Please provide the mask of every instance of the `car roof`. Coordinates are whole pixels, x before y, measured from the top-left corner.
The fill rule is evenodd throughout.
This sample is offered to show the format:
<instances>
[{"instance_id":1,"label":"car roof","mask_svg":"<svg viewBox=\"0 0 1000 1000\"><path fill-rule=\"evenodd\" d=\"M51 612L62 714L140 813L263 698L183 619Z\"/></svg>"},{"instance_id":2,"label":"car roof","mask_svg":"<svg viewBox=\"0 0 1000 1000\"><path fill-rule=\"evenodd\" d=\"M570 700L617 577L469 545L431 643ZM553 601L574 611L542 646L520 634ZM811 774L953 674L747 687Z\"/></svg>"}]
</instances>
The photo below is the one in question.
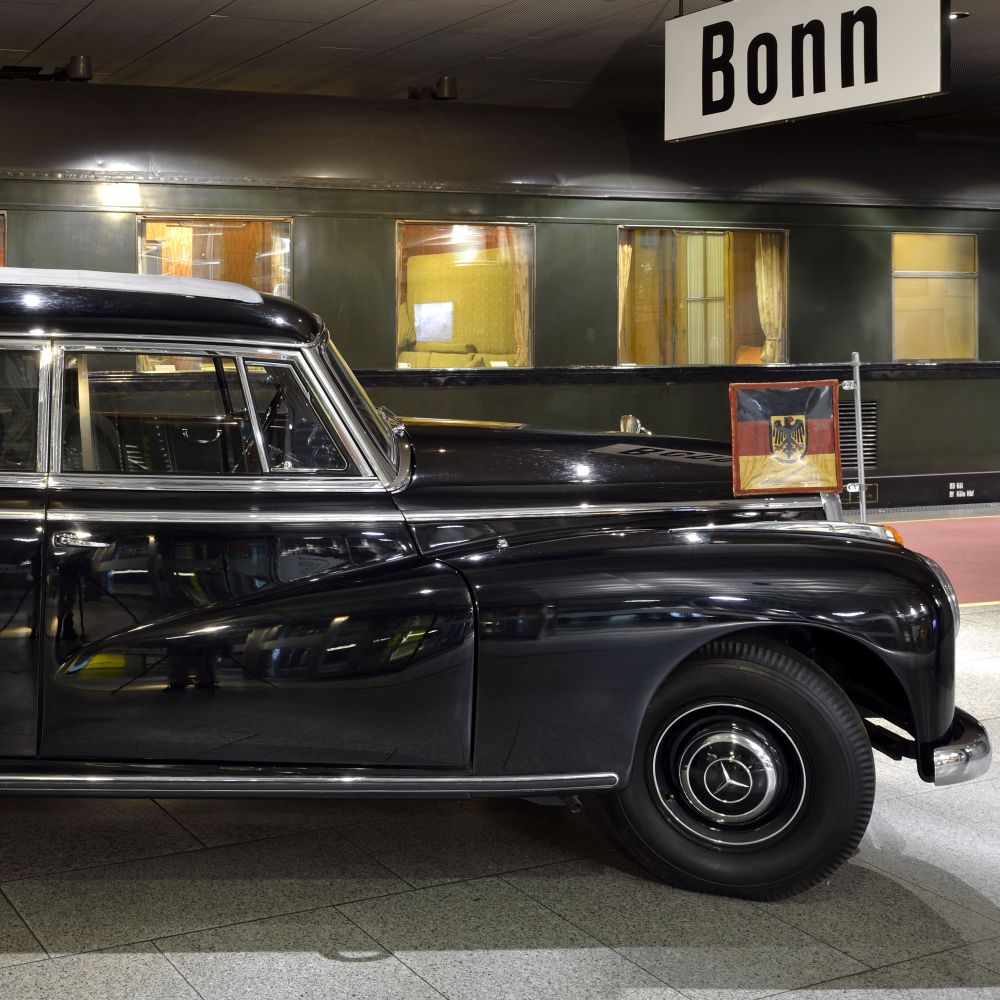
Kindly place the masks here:
<instances>
[{"instance_id":1,"label":"car roof","mask_svg":"<svg viewBox=\"0 0 1000 1000\"><path fill-rule=\"evenodd\" d=\"M244 285L206 279L94 271L0 267L0 320L4 332L41 329L54 334L78 332L92 334L101 332L170 341L247 339L296 346L313 342L324 329L321 318L287 299L260 293Z\"/></svg>"}]
</instances>

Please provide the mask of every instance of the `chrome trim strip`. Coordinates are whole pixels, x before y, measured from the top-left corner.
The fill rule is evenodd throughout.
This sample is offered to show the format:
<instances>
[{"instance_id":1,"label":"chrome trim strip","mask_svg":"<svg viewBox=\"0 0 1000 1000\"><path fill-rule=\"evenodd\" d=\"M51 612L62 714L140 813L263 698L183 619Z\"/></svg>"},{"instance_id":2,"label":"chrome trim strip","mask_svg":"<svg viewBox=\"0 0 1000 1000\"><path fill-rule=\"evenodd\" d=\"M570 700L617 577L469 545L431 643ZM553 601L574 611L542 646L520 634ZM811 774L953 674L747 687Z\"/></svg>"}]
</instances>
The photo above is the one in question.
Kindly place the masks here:
<instances>
[{"instance_id":1,"label":"chrome trim strip","mask_svg":"<svg viewBox=\"0 0 1000 1000\"><path fill-rule=\"evenodd\" d=\"M992 750L988 733L984 726L971 716L957 708L955 714L957 720L962 723L963 729L960 740L934 749L933 754L934 782L935 786L945 786L971 780L988 772L991 762Z\"/></svg>"},{"instance_id":2,"label":"chrome trim strip","mask_svg":"<svg viewBox=\"0 0 1000 1000\"><path fill-rule=\"evenodd\" d=\"M25 772L0 773L0 791L17 794L48 792L56 794L88 793L96 795L133 794L159 794L170 791L186 794L213 794L310 795L346 795L371 793L396 794L524 794L562 791L571 792L609 790L619 786L620 776L611 772L506 776L462 776L458 777L339 774L227 774L222 772L200 775L145 774L122 772L111 774L88 774Z\"/></svg>"},{"instance_id":3,"label":"chrome trim strip","mask_svg":"<svg viewBox=\"0 0 1000 1000\"><path fill-rule=\"evenodd\" d=\"M13 509L0 507L0 520L27 521L34 521L43 522L45 519L45 511L42 509Z\"/></svg>"},{"instance_id":4,"label":"chrome trim strip","mask_svg":"<svg viewBox=\"0 0 1000 1000\"><path fill-rule=\"evenodd\" d=\"M256 406L251 393L249 382L245 368L245 361L243 357L237 357L235 361L244 397L245 408L249 418L255 443L258 451L258 458L261 465L263 474L268 475L270 471L270 466L267 456L263 437L257 417Z\"/></svg>"},{"instance_id":5,"label":"chrome trim strip","mask_svg":"<svg viewBox=\"0 0 1000 1000\"><path fill-rule=\"evenodd\" d=\"M350 477L339 478L304 475L298 478L273 475L266 477L227 476L205 477L186 476L71 473L49 474L48 487L54 490L86 490L182 492L218 492L312 494L320 493L343 494L384 494L385 490L378 479Z\"/></svg>"},{"instance_id":6,"label":"chrome trim strip","mask_svg":"<svg viewBox=\"0 0 1000 1000\"><path fill-rule=\"evenodd\" d=\"M843 508L842 502L839 494L830 492L822 492L820 496L826 520L840 522L844 521Z\"/></svg>"},{"instance_id":7,"label":"chrome trim strip","mask_svg":"<svg viewBox=\"0 0 1000 1000\"><path fill-rule=\"evenodd\" d=\"M411 478L413 463L413 449L404 428L396 439L398 459L398 468L395 475L388 484L388 490L392 493L402 492L409 484Z\"/></svg>"},{"instance_id":8,"label":"chrome trim strip","mask_svg":"<svg viewBox=\"0 0 1000 1000\"><path fill-rule=\"evenodd\" d=\"M50 509L47 514L49 522L72 523L131 523L142 525L154 523L167 524L225 524L237 527L253 524L292 524L305 526L312 524L403 523L402 515L397 511L382 510L374 511L356 508L330 511L246 511L168 510L147 511L102 509L89 510L67 509Z\"/></svg>"},{"instance_id":9,"label":"chrome trim strip","mask_svg":"<svg viewBox=\"0 0 1000 1000\"><path fill-rule=\"evenodd\" d=\"M894 536L888 529L880 525L849 522L819 521L757 521L749 522L705 525L670 529L670 534L681 534L689 536L686 540L693 542L706 541L706 534L721 532L771 532L843 536L896 544Z\"/></svg>"},{"instance_id":10,"label":"chrome trim strip","mask_svg":"<svg viewBox=\"0 0 1000 1000\"><path fill-rule=\"evenodd\" d=\"M286 354L315 346L321 341L321 334L317 334L311 341L286 339L269 340L264 329L261 337L245 337L214 334L210 337L211 346L205 347L206 338L203 333L189 333L179 330L169 341L155 340L147 341L158 349L150 353L178 353L178 346L182 345L183 352L225 354L230 357L234 352L244 351L248 352L271 351L277 354ZM107 332L91 334L70 330L46 330L43 334L62 347L71 347L76 342L91 344L96 340L111 345L136 343L134 334ZM23 338L23 332L11 334ZM113 345L107 349L116 349Z\"/></svg>"},{"instance_id":11,"label":"chrome trim strip","mask_svg":"<svg viewBox=\"0 0 1000 1000\"><path fill-rule=\"evenodd\" d=\"M52 473L61 470L63 434L63 418L65 379L65 347L54 346L52 350L51 367L51 383L49 433L49 469L50 477L47 485L51 486Z\"/></svg>"},{"instance_id":12,"label":"chrome trim strip","mask_svg":"<svg viewBox=\"0 0 1000 1000\"><path fill-rule=\"evenodd\" d=\"M498 520L556 517L585 517L609 515L637 515L661 512L706 513L722 510L750 510L759 511L818 508L822 502L817 498L797 500L718 500L697 502L655 501L626 504L592 504L560 505L513 508L494 508L416 511L404 511L406 520L415 523L431 523L443 520ZM744 527L756 527L765 522L755 522ZM786 522L790 528L793 522Z\"/></svg>"},{"instance_id":13,"label":"chrome trim strip","mask_svg":"<svg viewBox=\"0 0 1000 1000\"><path fill-rule=\"evenodd\" d=\"M48 484L48 477L43 473L33 473L1 472L0 477L0 491L7 489L23 489L44 490Z\"/></svg>"},{"instance_id":14,"label":"chrome trim strip","mask_svg":"<svg viewBox=\"0 0 1000 1000\"><path fill-rule=\"evenodd\" d=\"M50 432L51 393L52 348L49 342L42 347L39 359L39 396L37 426L38 439L37 446L36 469L43 474L49 472Z\"/></svg>"}]
</instances>

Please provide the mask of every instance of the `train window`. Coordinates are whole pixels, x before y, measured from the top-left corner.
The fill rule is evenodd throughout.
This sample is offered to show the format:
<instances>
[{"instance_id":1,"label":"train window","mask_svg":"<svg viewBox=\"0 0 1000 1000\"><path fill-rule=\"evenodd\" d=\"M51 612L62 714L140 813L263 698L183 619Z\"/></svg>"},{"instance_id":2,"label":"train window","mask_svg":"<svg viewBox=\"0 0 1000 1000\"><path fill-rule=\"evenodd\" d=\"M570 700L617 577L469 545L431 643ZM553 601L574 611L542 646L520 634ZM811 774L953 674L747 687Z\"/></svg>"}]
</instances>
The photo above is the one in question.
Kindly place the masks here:
<instances>
[{"instance_id":1,"label":"train window","mask_svg":"<svg viewBox=\"0 0 1000 1000\"><path fill-rule=\"evenodd\" d=\"M39 352L31 350L4 350L0 354L0 471L32 472L38 470L38 456L37 452L39 381Z\"/></svg>"},{"instance_id":2,"label":"train window","mask_svg":"<svg viewBox=\"0 0 1000 1000\"><path fill-rule=\"evenodd\" d=\"M287 297L291 295L291 223L287 220L241 219L237 218L175 218L147 217L139 219L139 245L140 273L203 278L236 282L263 292Z\"/></svg>"},{"instance_id":3,"label":"train window","mask_svg":"<svg viewBox=\"0 0 1000 1000\"><path fill-rule=\"evenodd\" d=\"M530 366L531 360L534 231L531 225L397 223L397 364L399 368L497 367Z\"/></svg>"},{"instance_id":4,"label":"train window","mask_svg":"<svg viewBox=\"0 0 1000 1000\"><path fill-rule=\"evenodd\" d=\"M895 233L892 239L893 267L893 324L894 360L974 360L977 356L977 304L978 260L976 236L968 234Z\"/></svg>"},{"instance_id":5,"label":"train window","mask_svg":"<svg viewBox=\"0 0 1000 1000\"><path fill-rule=\"evenodd\" d=\"M143 475L220 475L258 473L262 470L235 360L228 358L107 352L68 352L65 359L61 471Z\"/></svg>"},{"instance_id":6,"label":"train window","mask_svg":"<svg viewBox=\"0 0 1000 1000\"><path fill-rule=\"evenodd\" d=\"M621 227L619 231L618 314L620 362L643 365L744 364L776 363L787 361L786 280L787 238L784 232Z\"/></svg>"}]
</instances>

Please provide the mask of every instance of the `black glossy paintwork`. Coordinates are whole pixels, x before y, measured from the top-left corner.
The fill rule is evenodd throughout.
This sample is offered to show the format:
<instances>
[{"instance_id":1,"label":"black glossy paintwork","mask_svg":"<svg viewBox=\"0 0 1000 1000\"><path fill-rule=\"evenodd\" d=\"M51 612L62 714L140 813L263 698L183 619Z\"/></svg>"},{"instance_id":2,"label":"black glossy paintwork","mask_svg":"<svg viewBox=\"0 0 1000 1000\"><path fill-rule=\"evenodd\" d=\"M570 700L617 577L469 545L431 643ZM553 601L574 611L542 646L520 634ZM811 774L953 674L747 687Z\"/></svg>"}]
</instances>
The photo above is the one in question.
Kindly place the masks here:
<instances>
[{"instance_id":1,"label":"black glossy paintwork","mask_svg":"<svg viewBox=\"0 0 1000 1000\"><path fill-rule=\"evenodd\" d=\"M900 710L922 747L944 738L954 713L954 624L939 582L919 558L892 545L835 537L713 530L711 524L820 518L820 508L749 510L733 501L728 447L709 441L614 434L558 433L517 427L437 426L409 421L410 475L400 492L349 487L328 492L253 490L186 492L52 488L43 556L36 524L9 519L0 525L0 541L11 560L0 559L0 610L8 619L10 650L30 667L3 675L0 757L37 753L47 761L349 768L463 775L628 774L640 721L652 695L678 663L715 637L797 628L811 635L841 636L890 671L902 690ZM192 340L197 329L203 345L237 336L293 346L314 340L320 321L294 306L269 299L259 307L198 297L41 290L47 314L29 311L21 290L0 287L0 306L11 322ZM44 605L39 612L38 581L44 572ZM36 735L35 694L40 694L41 721ZM7 504L37 501L26 493Z\"/></svg>"},{"instance_id":2,"label":"black glossy paintwork","mask_svg":"<svg viewBox=\"0 0 1000 1000\"><path fill-rule=\"evenodd\" d=\"M5 516L0 522L0 756L27 757L36 752L36 726L38 707L38 676L35 653L38 624L42 548L41 519L28 516L30 511L40 511L43 499L41 490L10 488L0 490L0 508Z\"/></svg>"},{"instance_id":3,"label":"black glossy paintwork","mask_svg":"<svg viewBox=\"0 0 1000 1000\"><path fill-rule=\"evenodd\" d=\"M630 765L635 736L648 700L676 665L709 641L733 633L799 626L840 634L863 645L889 667L907 694L919 742L940 739L950 726L954 708L954 629L942 590L921 560L895 546L854 540L754 533L637 531L608 529L582 536L468 554L451 560L473 587L480 624L475 765L479 773L529 773L536 770L581 771L607 767L624 774Z\"/></svg>"},{"instance_id":4,"label":"black glossy paintwork","mask_svg":"<svg viewBox=\"0 0 1000 1000\"><path fill-rule=\"evenodd\" d=\"M263 497L249 505L244 493L199 496L203 514L214 506L219 516L215 523L159 524L145 513L144 497L133 497L135 520L80 523L88 547L61 546L58 534L74 524L49 524L48 627L44 649L45 705L40 752L49 757L466 768L469 764L474 645L471 600L466 586L451 568L419 558L404 523L366 521L362 511L392 513L387 495ZM55 509L98 510L107 496L83 492L57 500ZM160 511L185 510L192 496L159 494L155 504ZM310 517L353 508L360 513L345 524L325 524ZM271 511L302 516L294 525L268 522ZM258 523L245 523L248 505L257 508Z\"/></svg>"},{"instance_id":5,"label":"black glossy paintwork","mask_svg":"<svg viewBox=\"0 0 1000 1000\"><path fill-rule=\"evenodd\" d=\"M59 333L65 331L122 334L135 337L191 339L195 337L248 338L299 346L313 342L322 331L322 321L312 313L287 299L265 294L259 304L221 298L153 292L0 284L0 316L4 316L4 330L8 333L26 332L40 327L48 333Z\"/></svg>"},{"instance_id":6,"label":"black glossy paintwork","mask_svg":"<svg viewBox=\"0 0 1000 1000\"><path fill-rule=\"evenodd\" d=\"M407 420L407 434L413 448L412 474L407 488L395 497L400 510L413 519L415 536L424 553L435 554L499 538L527 540L581 532L611 522L631 526L673 526L758 519L762 514L740 510L733 501L730 447L708 440L636 435L559 432L525 427L499 427L469 423L458 426ZM609 509L644 504L664 504L664 508L618 516L602 513L581 517L583 504ZM823 516L818 504L812 509L782 510L767 516L784 519L816 519ZM710 516L696 509L707 504L712 510ZM713 509L719 502L731 508Z\"/></svg>"}]
</instances>

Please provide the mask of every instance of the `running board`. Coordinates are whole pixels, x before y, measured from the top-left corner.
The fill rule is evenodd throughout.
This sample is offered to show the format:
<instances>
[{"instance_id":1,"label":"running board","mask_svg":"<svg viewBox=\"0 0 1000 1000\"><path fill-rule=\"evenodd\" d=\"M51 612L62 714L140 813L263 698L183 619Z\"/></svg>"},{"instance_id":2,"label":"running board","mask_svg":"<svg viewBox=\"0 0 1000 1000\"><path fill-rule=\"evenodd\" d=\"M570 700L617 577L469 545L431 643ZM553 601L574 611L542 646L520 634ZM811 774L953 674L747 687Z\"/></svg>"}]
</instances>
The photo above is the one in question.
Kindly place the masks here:
<instances>
[{"instance_id":1,"label":"running board","mask_svg":"<svg viewBox=\"0 0 1000 1000\"><path fill-rule=\"evenodd\" d=\"M62 770L24 769L0 770L0 795L57 795L110 797L264 797L289 798L336 797L356 798L371 797L401 798L412 797L458 798L538 795L607 791L619 786L619 776L613 773L501 776L392 775L350 772L326 773L303 771L228 768L205 773L186 764L181 774L161 766L121 766L93 765Z\"/></svg>"}]
</instances>

